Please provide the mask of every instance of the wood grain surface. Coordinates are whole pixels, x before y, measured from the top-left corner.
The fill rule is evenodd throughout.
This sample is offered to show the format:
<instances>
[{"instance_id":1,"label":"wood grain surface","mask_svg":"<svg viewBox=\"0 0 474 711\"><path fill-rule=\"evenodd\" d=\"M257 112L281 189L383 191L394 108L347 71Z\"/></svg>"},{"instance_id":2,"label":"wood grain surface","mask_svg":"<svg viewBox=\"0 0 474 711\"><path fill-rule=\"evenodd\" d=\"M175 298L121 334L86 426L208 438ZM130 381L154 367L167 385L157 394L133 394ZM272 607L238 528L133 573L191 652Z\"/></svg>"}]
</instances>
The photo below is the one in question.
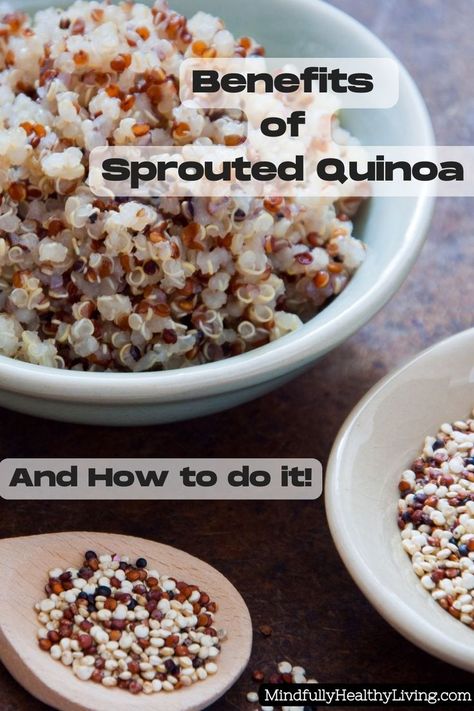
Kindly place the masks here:
<instances>
[{"instance_id":1,"label":"wood grain surface","mask_svg":"<svg viewBox=\"0 0 474 711\"><path fill-rule=\"evenodd\" d=\"M247 665L251 650L252 628L248 610L241 596L223 575L203 561L180 550L151 541L119 534L94 533L81 531L49 534L0 540L0 551L4 573L0 596L0 657L13 676L36 697L62 711L109 711L111 704L115 711L199 711L220 698L242 673ZM43 591L48 570L81 565L86 550L95 550L100 555L110 553L145 558L151 568L199 586L217 602L216 624L228 631L228 639L224 642L217 662L218 672L201 682L171 694L166 693L134 696L119 689L108 689L100 685L82 682L73 675L72 670L53 660L39 648L35 638L38 625L34 605L44 597ZM21 595L16 589L21 584Z\"/></svg>"},{"instance_id":2,"label":"wood grain surface","mask_svg":"<svg viewBox=\"0 0 474 711\"><path fill-rule=\"evenodd\" d=\"M323 501L313 502L94 503L0 502L0 536L13 536L68 529L120 531L180 547L214 565L232 581L248 604L255 627L253 657L248 671L231 691L208 711L252 711L245 694L254 687L249 671L258 667L270 672L283 657L301 665L323 682L472 682L471 676L432 658L403 639L378 616L353 584L335 551L326 524ZM347 414L367 390L386 373L428 345L473 325L474 295L473 201L468 199L439 199L425 248L404 286L386 307L354 337L319 362L303 376L273 394L229 412L186 423L129 430L62 425L1 411L1 457L116 456L219 457L246 456L317 457L325 464L335 435ZM474 94L472 85L474 6L473 0L336 0L332 3L353 15L377 33L405 64L418 83L431 111L439 144L474 144ZM47 707L35 701L0 667L0 708L4 711L47 711ZM256 629L263 624L272 625L273 635L265 639Z\"/></svg>"}]
</instances>

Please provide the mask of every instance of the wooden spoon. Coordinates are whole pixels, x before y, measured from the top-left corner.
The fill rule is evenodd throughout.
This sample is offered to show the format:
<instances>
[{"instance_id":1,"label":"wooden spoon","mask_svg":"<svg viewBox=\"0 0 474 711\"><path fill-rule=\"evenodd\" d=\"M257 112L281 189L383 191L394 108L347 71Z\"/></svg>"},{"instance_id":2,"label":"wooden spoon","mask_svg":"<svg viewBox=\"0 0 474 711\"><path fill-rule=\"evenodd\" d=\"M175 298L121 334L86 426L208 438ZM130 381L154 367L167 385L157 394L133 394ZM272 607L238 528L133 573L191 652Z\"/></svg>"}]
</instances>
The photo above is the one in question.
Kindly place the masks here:
<instances>
[{"instance_id":1,"label":"wooden spoon","mask_svg":"<svg viewBox=\"0 0 474 711\"><path fill-rule=\"evenodd\" d=\"M216 701L234 684L248 663L252 642L252 626L248 610L241 596L230 582L216 570L204 562L180 550L148 540L123 535L85 532L67 532L0 540L2 582L0 589L0 659L18 682L37 698L56 709L63 711L139 711L199 711ZM135 696L124 690L116 688L109 689L89 681L83 682L76 678L71 669L52 659L49 654L39 649L36 634L38 626L34 604L45 597L44 588L48 572L51 568L79 566L85 551L91 549L99 553L113 553L146 558L151 566L159 571L196 584L209 593L218 604L216 625L227 630L228 637L217 660L218 672L204 680L170 693L164 692Z\"/></svg>"}]
</instances>

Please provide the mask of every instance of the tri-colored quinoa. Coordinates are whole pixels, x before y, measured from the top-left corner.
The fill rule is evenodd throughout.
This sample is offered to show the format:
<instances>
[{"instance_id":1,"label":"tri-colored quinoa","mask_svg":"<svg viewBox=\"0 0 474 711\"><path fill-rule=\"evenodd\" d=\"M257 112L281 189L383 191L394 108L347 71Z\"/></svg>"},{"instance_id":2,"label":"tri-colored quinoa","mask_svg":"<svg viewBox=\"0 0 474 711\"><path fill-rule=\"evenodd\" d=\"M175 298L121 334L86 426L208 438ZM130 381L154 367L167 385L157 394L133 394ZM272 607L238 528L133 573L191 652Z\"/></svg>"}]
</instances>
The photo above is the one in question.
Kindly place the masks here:
<instances>
[{"instance_id":1,"label":"tri-colored quinoa","mask_svg":"<svg viewBox=\"0 0 474 711\"><path fill-rule=\"evenodd\" d=\"M95 682L109 688L118 687L135 694L143 693L170 692L203 680L218 672L217 661L226 632L214 628L214 616L218 606L199 587L149 569L146 559L140 558L133 565L128 557L107 554L98 556L94 551L87 551L81 568L59 568L49 571L46 593L47 597L36 605L39 623L38 640L40 648L67 667L81 680Z\"/></svg>"},{"instance_id":2,"label":"tri-colored quinoa","mask_svg":"<svg viewBox=\"0 0 474 711\"><path fill-rule=\"evenodd\" d=\"M436 436L426 437L422 453L403 474L399 486L400 494L398 520L404 549L411 556L413 567L423 586L441 606L453 616L474 629L474 411L469 419L442 424Z\"/></svg>"},{"instance_id":3,"label":"tri-colored quinoa","mask_svg":"<svg viewBox=\"0 0 474 711\"><path fill-rule=\"evenodd\" d=\"M303 667L294 665L288 661L284 660L275 665L278 670L267 675L260 669L255 669L252 673L252 680L259 685L266 683L274 685L291 684L318 684L317 680L313 678L309 678L306 671ZM316 707L310 706L288 706L290 705L276 706L265 705L256 707L254 711L275 711L278 707L283 711L308 711ZM259 696L257 691L249 691L246 697L248 702L254 704L259 702Z\"/></svg>"},{"instance_id":4,"label":"tri-colored quinoa","mask_svg":"<svg viewBox=\"0 0 474 711\"><path fill-rule=\"evenodd\" d=\"M343 289L364 258L364 245L352 236L352 219L360 202L335 191L331 197L312 199L221 199L97 200L87 186L88 156L93 147L107 145L239 144L246 129L241 117L219 111L192 111L180 105L178 75L183 57L241 57L263 54L262 48L248 36L236 40L219 19L199 11L190 21L169 9L163 0L158 0L152 8L126 1L118 5L78 1L65 10L51 8L37 13L33 21L20 11L0 16L0 212L0 354L47 366L85 370L143 370L173 368L213 361L248 351L295 330ZM334 135L339 145L353 141L333 118Z\"/></svg>"}]
</instances>

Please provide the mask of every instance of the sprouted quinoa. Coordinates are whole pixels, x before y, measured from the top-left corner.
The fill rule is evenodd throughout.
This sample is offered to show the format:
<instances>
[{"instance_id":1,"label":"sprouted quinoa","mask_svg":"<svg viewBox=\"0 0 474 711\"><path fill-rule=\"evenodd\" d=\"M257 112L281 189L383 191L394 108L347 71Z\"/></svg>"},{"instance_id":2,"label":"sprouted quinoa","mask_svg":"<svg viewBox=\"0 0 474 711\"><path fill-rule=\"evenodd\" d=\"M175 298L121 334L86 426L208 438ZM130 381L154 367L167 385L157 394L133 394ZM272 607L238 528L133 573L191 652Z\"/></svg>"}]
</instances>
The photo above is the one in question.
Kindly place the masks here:
<instances>
[{"instance_id":1,"label":"sprouted quinoa","mask_svg":"<svg viewBox=\"0 0 474 711\"><path fill-rule=\"evenodd\" d=\"M218 672L217 661L226 632L214 628L214 614L217 609L216 603L198 587L148 569L148 562L141 557L132 565L129 558L116 555L98 555L93 551L87 551L81 568L54 569L49 572L46 590L47 597L36 605L39 623L38 640L40 648L71 669L77 678L111 687L126 689L132 694L170 692L205 679Z\"/></svg>"},{"instance_id":2,"label":"sprouted quinoa","mask_svg":"<svg viewBox=\"0 0 474 711\"><path fill-rule=\"evenodd\" d=\"M469 419L442 424L436 436L426 437L422 453L403 474L399 486L400 495L398 520L404 549L411 556L413 567L423 586L441 606L457 619L474 629L474 410Z\"/></svg>"},{"instance_id":3,"label":"sprouted quinoa","mask_svg":"<svg viewBox=\"0 0 474 711\"><path fill-rule=\"evenodd\" d=\"M189 143L239 145L246 130L241 117L220 111L192 111L180 105L178 75L183 57L242 57L263 54L263 49L247 36L236 40L220 20L200 11L188 21L159 0L151 9L143 4L78 1L65 10L51 8L37 13L32 21L23 12L0 13L0 221L0 354L37 364L71 369L141 371L173 368L213 361L248 351L295 330L343 289L364 258L364 245L352 236L352 220L361 200L336 193L331 197L309 199L213 198L142 200L96 199L87 186L88 156L92 148L103 145L183 145ZM340 145L353 141L333 118L333 136Z\"/></svg>"}]
</instances>

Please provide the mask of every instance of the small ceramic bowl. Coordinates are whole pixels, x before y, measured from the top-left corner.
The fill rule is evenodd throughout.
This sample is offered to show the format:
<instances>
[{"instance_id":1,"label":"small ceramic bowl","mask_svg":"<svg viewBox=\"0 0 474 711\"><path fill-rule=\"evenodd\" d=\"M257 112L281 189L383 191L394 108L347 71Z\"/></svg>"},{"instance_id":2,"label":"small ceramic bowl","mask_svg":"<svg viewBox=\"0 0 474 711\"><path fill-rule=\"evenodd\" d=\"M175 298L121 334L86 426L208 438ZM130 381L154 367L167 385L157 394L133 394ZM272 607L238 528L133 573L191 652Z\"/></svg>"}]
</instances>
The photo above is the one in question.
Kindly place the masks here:
<instances>
[{"instance_id":1,"label":"small ceramic bowl","mask_svg":"<svg viewBox=\"0 0 474 711\"><path fill-rule=\"evenodd\" d=\"M328 465L326 481L326 506L331 532L341 557L358 586L382 616L406 638L433 655L474 673L474 631L445 612L423 587L412 569L411 560L402 547L397 521L398 483L402 472L408 467L421 449L426 435L435 435L440 424L468 417L474 405L474 328L443 341L417 356L406 365L377 384L348 417L337 438Z\"/></svg>"},{"instance_id":2,"label":"small ceramic bowl","mask_svg":"<svg viewBox=\"0 0 474 711\"><path fill-rule=\"evenodd\" d=\"M224 361L173 371L137 374L121 373L85 373L50 369L0 357L0 405L36 415L78 422L130 425L178 420L216 412L255 398L286 382L351 335L371 318L396 291L408 273L422 245L431 214L432 201L424 187L418 198L371 199L358 220L356 234L368 244L368 257L345 291L321 313L297 332L252 352ZM345 14L319 0L242 0L224 3L220 0L171 0L177 10L190 15L201 9L222 17L235 35L253 35L266 47L269 57L392 57L389 50L368 30ZM400 68L400 101L391 110L349 111L344 113L343 124L366 145L433 144L432 128L424 103L407 72ZM55 0L29 0L22 7L31 11L53 4Z\"/></svg>"}]
</instances>

